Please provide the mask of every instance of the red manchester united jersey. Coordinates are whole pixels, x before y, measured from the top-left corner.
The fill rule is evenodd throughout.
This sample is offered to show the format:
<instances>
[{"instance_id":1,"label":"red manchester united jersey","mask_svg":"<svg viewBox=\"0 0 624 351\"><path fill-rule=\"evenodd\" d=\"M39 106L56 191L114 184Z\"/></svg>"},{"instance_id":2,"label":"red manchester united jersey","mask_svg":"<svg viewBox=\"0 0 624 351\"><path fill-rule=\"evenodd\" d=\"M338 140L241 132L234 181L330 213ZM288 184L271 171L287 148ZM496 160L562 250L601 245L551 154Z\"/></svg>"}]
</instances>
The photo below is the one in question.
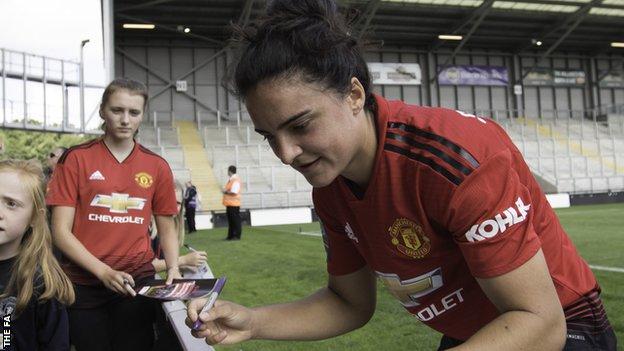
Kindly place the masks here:
<instances>
[{"instance_id":1,"label":"red manchester united jersey","mask_svg":"<svg viewBox=\"0 0 624 351\"><path fill-rule=\"evenodd\" d=\"M100 138L71 148L61 157L51 180L46 200L49 206L68 206L76 208L72 231L78 240L96 257L114 269L126 272L134 276L145 276L153 273L151 262L154 257L147 234L152 215L173 215L177 213L177 209L172 172L164 159L136 143L131 153L123 162L119 162L112 154ZM81 284L96 284L100 281L89 272L70 262L66 262L64 268L74 283Z\"/></svg>"},{"instance_id":2,"label":"red manchester united jersey","mask_svg":"<svg viewBox=\"0 0 624 351\"><path fill-rule=\"evenodd\" d=\"M501 127L491 120L447 109L413 106L376 97L378 109L376 119L378 135L378 147L373 174L366 189L359 193L348 179L340 177L326 187L313 190L315 208L323 224L329 274L343 275L368 265L406 309L418 319L442 333L464 341L499 314L479 286L475 278L489 278L507 273L520 266L542 249L562 305L566 306L596 287L595 278L570 241L518 150Z\"/></svg>"}]
</instances>

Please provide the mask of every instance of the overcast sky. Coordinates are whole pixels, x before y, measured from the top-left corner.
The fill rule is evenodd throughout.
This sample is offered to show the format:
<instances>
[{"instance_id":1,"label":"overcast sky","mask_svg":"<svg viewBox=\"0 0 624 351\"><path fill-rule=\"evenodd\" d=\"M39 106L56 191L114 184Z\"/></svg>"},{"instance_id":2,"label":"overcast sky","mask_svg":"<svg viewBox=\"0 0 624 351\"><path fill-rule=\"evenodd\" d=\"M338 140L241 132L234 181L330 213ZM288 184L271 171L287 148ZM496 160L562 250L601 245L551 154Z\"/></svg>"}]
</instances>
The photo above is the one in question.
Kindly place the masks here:
<instances>
[{"instance_id":1,"label":"overcast sky","mask_svg":"<svg viewBox=\"0 0 624 351\"><path fill-rule=\"evenodd\" d=\"M100 0L0 0L0 48L70 60L79 61L80 53L80 42L84 39L91 40L86 45L84 50L86 83L104 85L105 73L103 60L101 10Z\"/></svg>"}]
</instances>

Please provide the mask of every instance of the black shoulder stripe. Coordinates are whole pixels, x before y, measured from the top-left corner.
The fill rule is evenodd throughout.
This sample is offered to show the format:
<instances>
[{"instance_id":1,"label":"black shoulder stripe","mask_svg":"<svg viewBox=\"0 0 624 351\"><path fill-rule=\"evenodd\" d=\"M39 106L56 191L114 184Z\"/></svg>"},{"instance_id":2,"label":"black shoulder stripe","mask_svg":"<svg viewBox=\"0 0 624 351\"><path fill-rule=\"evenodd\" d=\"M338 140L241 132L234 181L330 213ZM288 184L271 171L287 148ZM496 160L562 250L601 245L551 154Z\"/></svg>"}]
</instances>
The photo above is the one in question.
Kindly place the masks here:
<instances>
[{"instance_id":1,"label":"black shoulder stripe","mask_svg":"<svg viewBox=\"0 0 624 351\"><path fill-rule=\"evenodd\" d=\"M410 151L391 144L385 144L384 149L391 152L397 153L404 156L422 163L427 165L435 171L443 176L456 185L460 185L462 181L460 178L453 174L443 167L438 164L433 160L421 155L410 152Z\"/></svg>"},{"instance_id":2,"label":"black shoulder stripe","mask_svg":"<svg viewBox=\"0 0 624 351\"><path fill-rule=\"evenodd\" d=\"M70 153L75 150L81 149L85 149L90 147L97 143L101 139L97 138L88 141L84 143L72 146L67 149L58 160L58 163L63 164L69 154Z\"/></svg>"},{"instance_id":3,"label":"black shoulder stripe","mask_svg":"<svg viewBox=\"0 0 624 351\"><path fill-rule=\"evenodd\" d=\"M386 132L386 138L396 140L403 143L407 144L413 147L425 150L441 159L462 173L467 176L473 171L462 164L444 152L430 145L424 144L417 141L408 137L390 132Z\"/></svg>"},{"instance_id":4,"label":"black shoulder stripe","mask_svg":"<svg viewBox=\"0 0 624 351\"><path fill-rule=\"evenodd\" d=\"M414 134L421 137L436 141L452 150L459 155L464 159L475 169L479 167L479 163L469 152L465 150L461 147L453 142L441 136L425 131L419 129L413 126L398 122L388 122L388 128L392 128L397 129Z\"/></svg>"}]
</instances>

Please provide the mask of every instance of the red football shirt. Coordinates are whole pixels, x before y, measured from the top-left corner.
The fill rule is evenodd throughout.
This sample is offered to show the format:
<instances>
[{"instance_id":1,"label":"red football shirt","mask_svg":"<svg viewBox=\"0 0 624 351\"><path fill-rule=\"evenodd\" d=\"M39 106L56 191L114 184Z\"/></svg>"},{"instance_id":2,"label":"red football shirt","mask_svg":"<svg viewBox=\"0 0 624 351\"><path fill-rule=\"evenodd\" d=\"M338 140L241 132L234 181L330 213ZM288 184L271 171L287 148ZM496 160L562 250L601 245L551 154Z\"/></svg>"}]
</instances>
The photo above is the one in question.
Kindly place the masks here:
<instances>
[{"instance_id":1,"label":"red football shirt","mask_svg":"<svg viewBox=\"0 0 624 351\"><path fill-rule=\"evenodd\" d=\"M500 314L481 289L474 277L489 278L510 272L530 259L542 248L561 303L565 306L592 290L597 284L591 270L578 254L519 152L502 128L492 121L448 109L413 106L399 101L388 101L376 95L378 144L375 166L368 187L358 194L356 186L345 178L339 177L327 187L313 189L315 208L323 224L329 274L346 275L368 264L405 308L417 318L438 331L454 338L465 340Z\"/></svg>"},{"instance_id":2,"label":"red football shirt","mask_svg":"<svg viewBox=\"0 0 624 351\"><path fill-rule=\"evenodd\" d=\"M136 277L142 277L153 274L152 261L154 257L147 234L152 215L173 215L177 213L177 207L172 173L168 164L164 159L136 143L130 155L122 162L118 162L100 138L92 141L70 148L59 161L49 185L46 201L49 206L68 206L76 208L72 231L78 240L96 257L114 269L126 272ZM65 262L64 268L74 283L90 285L99 284L99 280L89 272L71 262Z\"/></svg>"}]
</instances>

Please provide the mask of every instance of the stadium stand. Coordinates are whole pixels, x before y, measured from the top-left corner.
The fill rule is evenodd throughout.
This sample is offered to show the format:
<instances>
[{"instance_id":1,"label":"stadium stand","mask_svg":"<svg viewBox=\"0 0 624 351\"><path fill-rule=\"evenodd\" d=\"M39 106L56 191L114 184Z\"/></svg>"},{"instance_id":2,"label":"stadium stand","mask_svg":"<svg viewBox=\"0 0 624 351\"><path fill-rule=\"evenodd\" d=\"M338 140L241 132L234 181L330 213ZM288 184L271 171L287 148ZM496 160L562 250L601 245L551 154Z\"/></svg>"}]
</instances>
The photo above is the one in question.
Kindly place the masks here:
<instances>
[{"instance_id":1,"label":"stadium stand","mask_svg":"<svg viewBox=\"0 0 624 351\"><path fill-rule=\"evenodd\" d=\"M311 206L310 186L302 176L291 168L282 164L261 136L254 132L248 121L219 125L209 124L203 126L201 133L197 130L196 124L190 121L175 121L176 127L170 127L167 122L158 127L146 126L141 130L141 142L168 160L178 180L183 181L192 178L199 186L204 202L204 210L222 210L220 203L220 185L227 181L227 167L232 164L237 166L245 188L242 206L248 209ZM624 121L621 108L616 108L602 121L584 119L584 111L544 111L542 118L528 117L513 118L511 111L475 111L477 115L492 116L507 130L536 176L543 181L551 192L582 193L605 192L624 189ZM184 137L179 137L184 127ZM198 140L190 142L193 135Z\"/></svg>"},{"instance_id":2,"label":"stadium stand","mask_svg":"<svg viewBox=\"0 0 624 351\"><path fill-rule=\"evenodd\" d=\"M210 125L203 128L204 145L216 177L220 183L225 183L227 179L227 166L236 165L244 184L244 195L242 199L242 207L250 209L307 206L312 206L310 193L311 187L301 175L289 166L283 165L260 135L253 131L253 126L246 124L241 125L226 125L221 127Z\"/></svg>"},{"instance_id":3,"label":"stadium stand","mask_svg":"<svg viewBox=\"0 0 624 351\"><path fill-rule=\"evenodd\" d=\"M235 164L244 183L243 207L248 209L267 208L279 208L303 206L312 206L311 187L303 176L288 166L283 165L260 135L256 133L247 120L243 125L233 124L224 124L219 126L211 124L203 127L200 140L196 124L191 121L174 120L173 124L168 120L153 123L153 116L140 127L139 140L142 144L168 161L177 180L182 184L191 178L201 194L202 211L223 211L220 186L227 182L227 167Z\"/></svg>"},{"instance_id":4,"label":"stadium stand","mask_svg":"<svg viewBox=\"0 0 624 351\"><path fill-rule=\"evenodd\" d=\"M182 147L183 151L187 158L188 162L187 164L190 170L190 178L196 186L201 200L201 210L224 210L221 200L222 195L220 185L214 176L213 171L209 163L197 130L194 123L190 121L175 121L180 131Z\"/></svg>"},{"instance_id":5,"label":"stadium stand","mask_svg":"<svg viewBox=\"0 0 624 351\"><path fill-rule=\"evenodd\" d=\"M529 118L507 119L499 122L504 126L524 156L527 162L535 174L553 184L557 192L578 193L586 193L605 192L624 189L624 131L622 127L622 118L612 117L610 123L583 119L582 115L578 118L543 118L539 119Z\"/></svg>"}]
</instances>

